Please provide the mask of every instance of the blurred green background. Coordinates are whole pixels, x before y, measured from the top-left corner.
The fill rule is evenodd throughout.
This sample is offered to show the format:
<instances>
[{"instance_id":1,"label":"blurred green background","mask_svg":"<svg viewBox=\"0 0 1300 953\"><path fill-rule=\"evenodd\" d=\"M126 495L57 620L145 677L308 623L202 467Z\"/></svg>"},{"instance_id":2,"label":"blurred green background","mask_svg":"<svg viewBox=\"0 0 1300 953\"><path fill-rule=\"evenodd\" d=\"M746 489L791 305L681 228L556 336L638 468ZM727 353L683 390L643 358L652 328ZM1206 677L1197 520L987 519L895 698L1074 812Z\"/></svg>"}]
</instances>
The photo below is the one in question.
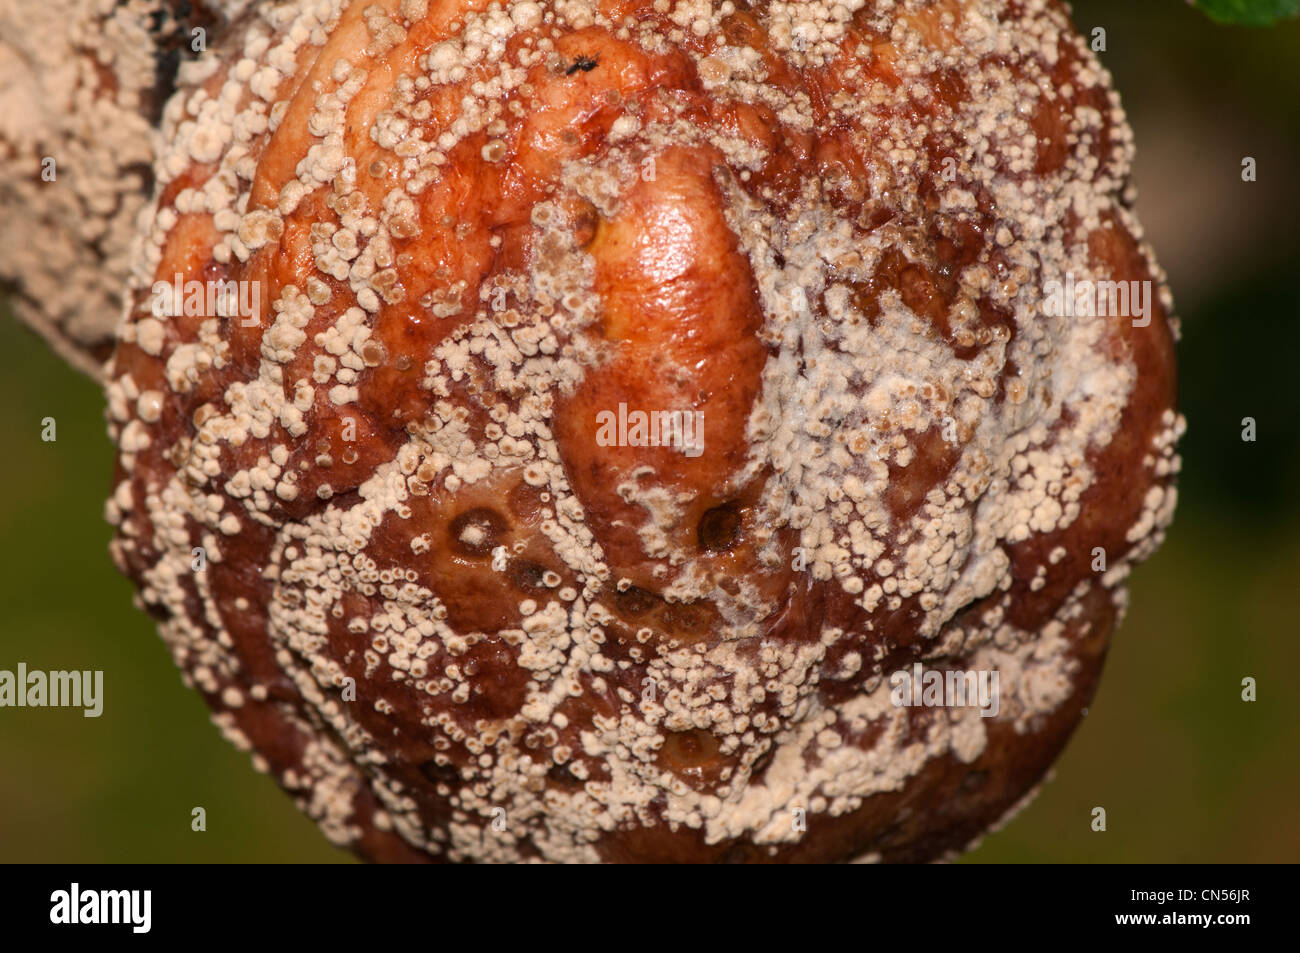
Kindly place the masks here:
<instances>
[{"instance_id":1,"label":"blurred green background","mask_svg":"<svg viewBox=\"0 0 1300 953\"><path fill-rule=\"evenodd\" d=\"M1137 133L1139 214L1169 276L1184 329L1180 348L1182 409L1189 418L1179 512L1165 547L1132 577L1132 610L1114 642L1098 697L1038 799L1001 833L989 836L966 861L1270 862L1300 860L1300 723L1289 673L1300 674L1300 404L1295 391L1300 348L1300 200L1300 25L1257 31L1214 26L1180 0L1080 0L1074 11L1081 32L1105 27L1109 65ZM109 529L102 516L112 460L97 388L63 365L6 314L0 318L0 550L0 668L105 669L105 715L92 720L71 709L0 709L0 861L348 861L210 723L200 697L184 688L166 650L107 556ZM1259 701L1239 700L1244 676L1259 680ZM1240 181L1244 156L1258 159L1258 182ZM1258 442L1241 441L1241 418L1258 420ZM1094 806L1107 808L1108 831L1089 829ZM57 419L57 442L41 442L41 419ZM207 811L207 832L190 831L191 808Z\"/></svg>"}]
</instances>

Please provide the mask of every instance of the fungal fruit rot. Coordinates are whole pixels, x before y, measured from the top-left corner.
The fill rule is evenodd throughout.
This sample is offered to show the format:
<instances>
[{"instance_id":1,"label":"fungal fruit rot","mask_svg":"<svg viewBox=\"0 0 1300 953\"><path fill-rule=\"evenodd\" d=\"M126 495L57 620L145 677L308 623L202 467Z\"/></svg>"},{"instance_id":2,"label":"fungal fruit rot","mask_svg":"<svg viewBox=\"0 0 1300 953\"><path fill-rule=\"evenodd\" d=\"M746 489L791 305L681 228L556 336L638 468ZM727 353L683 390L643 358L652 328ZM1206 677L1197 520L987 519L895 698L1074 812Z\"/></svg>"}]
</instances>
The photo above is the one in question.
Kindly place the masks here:
<instances>
[{"instance_id":1,"label":"fungal fruit rot","mask_svg":"<svg viewBox=\"0 0 1300 953\"><path fill-rule=\"evenodd\" d=\"M837 3L724 0L307 0L251 4L180 70L159 122L153 196L142 218L106 394L118 461L108 516L117 529L112 553L223 731L278 780L333 841L375 861L921 861L960 852L1026 801L1090 703L1132 565L1155 549L1174 510L1177 436L1171 301L1131 207L1132 136L1107 75L1055 0L843 0ZM992 677L995 705L901 690Z\"/></svg>"}]
</instances>

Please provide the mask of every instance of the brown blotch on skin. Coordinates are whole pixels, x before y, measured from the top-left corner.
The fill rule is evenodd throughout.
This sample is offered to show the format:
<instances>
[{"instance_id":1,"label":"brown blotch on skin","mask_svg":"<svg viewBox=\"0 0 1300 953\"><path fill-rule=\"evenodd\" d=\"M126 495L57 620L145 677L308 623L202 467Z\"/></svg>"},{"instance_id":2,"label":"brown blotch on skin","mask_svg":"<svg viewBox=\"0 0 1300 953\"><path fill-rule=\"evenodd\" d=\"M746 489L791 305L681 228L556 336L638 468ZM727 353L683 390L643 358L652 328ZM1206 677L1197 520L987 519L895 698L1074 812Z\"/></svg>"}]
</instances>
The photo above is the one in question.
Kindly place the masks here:
<instances>
[{"instance_id":1,"label":"brown blotch on skin","mask_svg":"<svg viewBox=\"0 0 1300 953\"><path fill-rule=\"evenodd\" d=\"M508 524L505 518L495 510L485 507L476 507L457 516L449 525L449 534L453 549L463 555L471 557L485 557L491 555L508 529Z\"/></svg>"},{"instance_id":2,"label":"brown blotch on skin","mask_svg":"<svg viewBox=\"0 0 1300 953\"><path fill-rule=\"evenodd\" d=\"M708 509L701 518L698 529L698 538L699 546L703 551L716 553L729 550L739 541L742 523L741 516L734 506L729 504Z\"/></svg>"},{"instance_id":3,"label":"brown blotch on skin","mask_svg":"<svg viewBox=\"0 0 1300 953\"><path fill-rule=\"evenodd\" d=\"M548 571L545 567L533 562L523 562L515 565L511 573L511 577L516 587L527 592L536 593L549 591L544 579Z\"/></svg>"}]
</instances>

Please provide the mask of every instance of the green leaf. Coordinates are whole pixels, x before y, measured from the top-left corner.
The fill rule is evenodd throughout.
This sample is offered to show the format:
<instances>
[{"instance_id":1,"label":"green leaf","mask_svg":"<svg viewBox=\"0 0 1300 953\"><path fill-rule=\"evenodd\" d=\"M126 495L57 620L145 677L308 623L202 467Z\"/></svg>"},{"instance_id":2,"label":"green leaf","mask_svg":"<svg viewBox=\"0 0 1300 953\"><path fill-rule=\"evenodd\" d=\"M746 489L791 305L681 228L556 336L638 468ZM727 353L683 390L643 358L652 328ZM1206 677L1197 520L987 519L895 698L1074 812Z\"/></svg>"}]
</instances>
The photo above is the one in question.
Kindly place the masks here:
<instances>
[{"instance_id":1,"label":"green leaf","mask_svg":"<svg viewBox=\"0 0 1300 953\"><path fill-rule=\"evenodd\" d=\"M1250 26L1270 26L1282 20L1300 15L1300 0L1195 0L1195 5L1217 22Z\"/></svg>"}]
</instances>

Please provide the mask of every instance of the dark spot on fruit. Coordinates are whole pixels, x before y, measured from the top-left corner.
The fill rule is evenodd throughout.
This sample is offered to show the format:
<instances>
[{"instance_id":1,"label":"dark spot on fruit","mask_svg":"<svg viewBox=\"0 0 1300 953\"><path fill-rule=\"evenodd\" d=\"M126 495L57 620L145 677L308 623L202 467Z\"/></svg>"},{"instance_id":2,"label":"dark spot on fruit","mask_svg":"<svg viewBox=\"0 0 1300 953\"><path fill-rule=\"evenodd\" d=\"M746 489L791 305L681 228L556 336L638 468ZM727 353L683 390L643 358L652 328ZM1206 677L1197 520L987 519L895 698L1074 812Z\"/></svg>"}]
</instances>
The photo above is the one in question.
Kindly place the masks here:
<instances>
[{"instance_id":1,"label":"dark spot on fruit","mask_svg":"<svg viewBox=\"0 0 1300 953\"><path fill-rule=\"evenodd\" d=\"M723 552L732 548L739 539L741 524L741 516L732 505L723 505L706 511L700 521L698 528L698 542L701 549L710 552Z\"/></svg>"},{"instance_id":2,"label":"dark spot on fruit","mask_svg":"<svg viewBox=\"0 0 1300 953\"><path fill-rule=\"evenodd\" d=\"M487 557L498 546L508 527L505 518L491 508L478 507L461 514L452 521L449 530L453 548L463 555L475 557Z\"/></svg>"},{"instance_id":3,"label":"dark spot on fruit","mask_svg":"<svg viewBox=\"0 0 1300 953\"><path fill-rule=\"evenodd\" d=\"M516 587L526 591L542 591L548 588L545 583L546 568L536 563L530 562L523 562L515 565L512 571L512 578Z\"/></svg>"}]
</instances>

